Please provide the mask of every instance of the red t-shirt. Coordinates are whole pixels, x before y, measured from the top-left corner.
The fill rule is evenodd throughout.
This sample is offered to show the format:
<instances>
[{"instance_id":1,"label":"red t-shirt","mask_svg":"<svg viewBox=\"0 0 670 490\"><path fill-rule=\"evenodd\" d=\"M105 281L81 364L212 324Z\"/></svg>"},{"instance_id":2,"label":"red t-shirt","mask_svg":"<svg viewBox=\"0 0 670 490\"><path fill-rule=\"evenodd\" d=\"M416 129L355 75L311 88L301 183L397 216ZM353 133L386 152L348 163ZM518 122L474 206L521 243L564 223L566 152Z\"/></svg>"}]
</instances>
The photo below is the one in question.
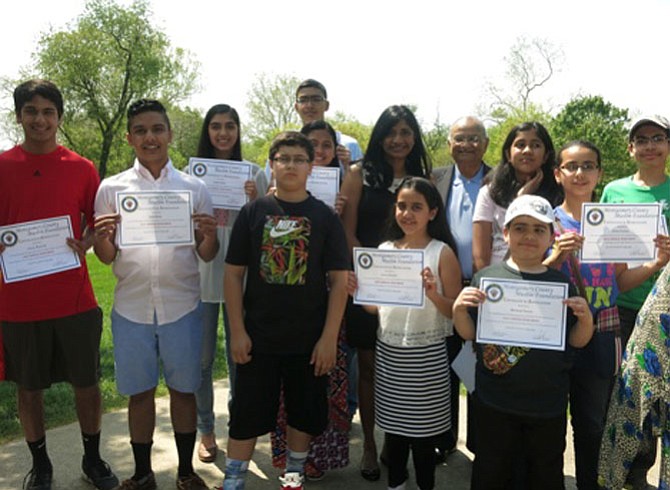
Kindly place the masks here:
<instances>
[{"instance_id":1,"label":"red t-shirt","mask_svg":"<svg viewBox=\"0 0 670 490\"><path fill-rule=\"evenodd\" d=\"M99 176L92 162L61 146L51 153L44 155L31 154L17 146L0 155L0 226L66 215L70 216L75 238L80 239L86 223L92 224L95 197L99 183ZM82 267L33 279L11 283L0 283L0 321L25 322L59 318L87 311L97 306L85 261L82 261Z\"/></svg>"}]
</instances>

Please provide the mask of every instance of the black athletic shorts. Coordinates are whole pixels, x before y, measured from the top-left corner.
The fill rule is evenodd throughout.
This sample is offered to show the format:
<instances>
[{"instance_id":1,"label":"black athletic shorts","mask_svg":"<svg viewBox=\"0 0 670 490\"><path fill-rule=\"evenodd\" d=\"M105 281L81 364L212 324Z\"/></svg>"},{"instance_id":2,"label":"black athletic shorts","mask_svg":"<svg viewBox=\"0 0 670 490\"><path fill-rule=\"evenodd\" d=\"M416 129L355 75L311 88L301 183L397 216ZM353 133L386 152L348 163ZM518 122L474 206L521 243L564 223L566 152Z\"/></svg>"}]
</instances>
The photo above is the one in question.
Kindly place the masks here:
<instances>
[{"instance_id":1,"label":"black athletic shorts","mask_svg":"<svg viewBox=\"0 0 670 490\"><path fill-rule=\"evenodd\" d=\"M236 375L230 421L229 436L235 439L243 440L261 436L276 428L280 391L283 384L288 426L317 437L327 427L328 415L327 388L329 379L327 375L316 377L314 373L314 366L309 363L311 355L285 355L261 354L252 352L252 360L245 364L236 364Z\"/></svg>"},{"instance_id":2,"label":"black athletic shorts","mask_svg":"<svg viewBox=\"0 0 670 490\"><path fill-rule=\"evenodd\" d=\"M28 390L39 390L49 388L52 383L66 381L74 386L83 388L95 385L100 378L99 359L99 350L102 327L102 313L99 307L67 317L30 322L1 322L5 356L6 380L15 382L19 387Z\"/></svg>"}]
</instances>

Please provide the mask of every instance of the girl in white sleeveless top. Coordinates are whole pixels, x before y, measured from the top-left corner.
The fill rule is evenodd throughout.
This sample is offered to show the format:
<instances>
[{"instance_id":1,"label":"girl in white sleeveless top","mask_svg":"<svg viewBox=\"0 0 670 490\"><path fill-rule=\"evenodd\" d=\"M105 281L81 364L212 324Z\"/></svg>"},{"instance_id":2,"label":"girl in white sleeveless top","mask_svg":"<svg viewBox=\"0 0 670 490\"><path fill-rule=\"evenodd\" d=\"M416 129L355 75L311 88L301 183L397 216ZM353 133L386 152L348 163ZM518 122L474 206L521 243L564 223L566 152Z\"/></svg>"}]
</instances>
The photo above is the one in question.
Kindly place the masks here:
<instances>
[{"instance_id":1,"label":"girl in white sleeveless top","mask_svg":"<svg viewBox=\"0 0 670 490\"><path fill-rule=\"evenodd\" d=\"M398 188L395 206L395 218L390 225L388 236L390 240L381 244L379 249L424 249L424 267L422 274L426 299L422 308L387 306L365 306L370 312L377 311L379 315L379 325L375 369L375 413L378 426L384 430L389 472L389 489L404 489L407 476L407 459L411 448L418 489L429 490L434 487L435 449L438 436L451 428L449 366L445 338L452 328L451 319L452 304L461 289L461 276L459 264L454 251L453 240L448 230L443 204L438 192L430 181L415 176L404 180Z\"/></svg>"}]
</instances>

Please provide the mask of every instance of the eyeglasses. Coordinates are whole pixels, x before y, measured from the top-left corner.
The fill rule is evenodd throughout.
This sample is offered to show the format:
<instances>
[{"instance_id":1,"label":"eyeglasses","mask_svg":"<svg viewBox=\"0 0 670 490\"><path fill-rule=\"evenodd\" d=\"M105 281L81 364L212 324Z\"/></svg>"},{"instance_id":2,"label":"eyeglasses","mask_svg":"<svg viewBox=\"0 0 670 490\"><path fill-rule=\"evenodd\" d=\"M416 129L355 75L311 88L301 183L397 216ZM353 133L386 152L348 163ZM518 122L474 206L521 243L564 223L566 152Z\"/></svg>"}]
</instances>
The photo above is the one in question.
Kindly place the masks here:
<instances>
[{"instance_id":1,"label":"eyeglasses","mask_svg":"<svg viewBox=\"0 0 670 490\"><path fill-rule=\"evenodd\" d=\"M651 137L639 136L634 137L632 141L633 145L639 147L645 146L650 143L654 146L659 145L667 141L668 139L666 135L657 134Z\"/></svg>"},{"instance_id":2,"label":"eyeglasses","mask_svg":"<svg viewBox=\"0 0 670 490\"><path fill-rule=\"evenodd\" d=\"M320 103L326 100L323 96L319 95L314 95L310 96L301 96L296 99L297 103L301 105L305 105L309 103L316 104Z\"/></svg>"},{"instance_id":3,"label":"eyeglasses","mask_svg":"<svg viewBox=\"0 0 670 490\"><path fill-rule=\"evenodd\" d=\"M562 171L568 174L572 174L577 173L580 169L584 173L590 173L596 171L600 169L600 167L597 163L587 162L588 163L580 164L572 163L568 163L559 167Z\"/></svg>"},{"instance_id":4,"label":"eyeglasses","mask_svg":"<svg viewBox=\"0 0 670 490\"><path fill-rule=\"evenodd\" d=\"M302 156L297 156L293 157L287 156L278 156L272 160L279 163L283 165L287 165L292 162L297 166L303 165L309 163L308 159Z\"/></svg>"},{"instance_id":5,"label":"eyeglasses","mask_svg":"<svg viewBox=\"0 0 670 490\"><path fill-rule=\"evenodd\" d=\"M454 143L463 144L468 143L476 145L482 142L483 138L478 135L455 135L452 140Z\"/></svg>"}]
</instances>

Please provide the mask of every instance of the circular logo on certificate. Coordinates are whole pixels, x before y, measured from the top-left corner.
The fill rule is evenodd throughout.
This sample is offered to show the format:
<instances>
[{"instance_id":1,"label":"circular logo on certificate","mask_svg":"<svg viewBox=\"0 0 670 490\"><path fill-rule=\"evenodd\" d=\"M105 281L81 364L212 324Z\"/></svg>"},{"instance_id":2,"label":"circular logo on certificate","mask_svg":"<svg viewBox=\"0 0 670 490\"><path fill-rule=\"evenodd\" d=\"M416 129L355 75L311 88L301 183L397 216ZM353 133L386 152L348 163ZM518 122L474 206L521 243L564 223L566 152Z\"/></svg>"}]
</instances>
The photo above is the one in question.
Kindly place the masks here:
<instances>
[{"instance_id":1,"label":"circular logo on certificate","mask_svg":"<svg viewBox=\"0 0 670 490\"><path fill-rule=\"evenodd\" d=\"M206 175L207 171L207 167L205 164L201 163L196 163L198 164L193 165L193 174L197 177L203 177Z\"/></svg>"},{"instance_id":2,"label":"circular logo on certificate","mask_svg":"<svg viewBox=\"0 0 670 490\"><path fill-rule=\"evenodd\" d=\"M138 207L138 202L136 198L129 196L124 198L121 202L121 205L123 209L127 212L135 212Z\"/></svg>"},{"instance_id":3,"label":"circular logo on certificate","mask_svg":"<svg viewBox=\"0 0 670 490\"><path fill-rule=\"evenodd\" d=\"M358 258L358 262L359 266L365 269L369 269L373 264L373 260L371 255L367 253L362 253Z\"/></svg>"},{"instance_id":4,"label":"circular logo on certificate","mask_svg":"<svg viewBox=\"0 0 670 490\"><path fill-rule=\"evenodd\" d=\"M485 290L486 299L492 302L496 302L500 301L503 297L503 293L502 289L499 285L495 284L490 284L492 285L487 286Z\"/></svg>"},{"instance_id":5,"label":"circular logo on certificate","mask_svg":"<svg viewBox=\"0 0 670 490\"><path fill-rule=\"evenodd\" d=\"M5 247L10 247L14 245L18 242L18 238L15 232L11 231L6 231L1 235L0 240Z\"/></svg>"},{"instance_id":6,"label":"circular logo on certificate","mask_svg":"<svg viewBox=\"0 0 670 490\"><path fill-rule=\"evenodd\" d=\"M588 223L595 226L600 225L604 219L604 215L602 211L597 208L588 211L586 218Z\"/></svg>"}]
</instances>

